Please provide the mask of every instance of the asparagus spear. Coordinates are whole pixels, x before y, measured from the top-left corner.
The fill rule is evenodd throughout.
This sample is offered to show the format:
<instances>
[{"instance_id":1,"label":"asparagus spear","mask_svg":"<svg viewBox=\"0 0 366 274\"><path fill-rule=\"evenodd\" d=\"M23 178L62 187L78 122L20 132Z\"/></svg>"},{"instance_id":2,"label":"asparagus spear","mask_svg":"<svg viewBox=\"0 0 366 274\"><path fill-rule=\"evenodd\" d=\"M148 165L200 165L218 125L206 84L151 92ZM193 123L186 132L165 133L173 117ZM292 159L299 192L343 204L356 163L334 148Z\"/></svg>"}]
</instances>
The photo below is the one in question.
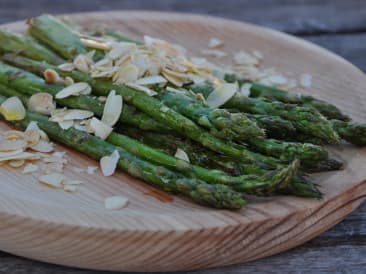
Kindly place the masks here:
<instances>
[{"instance_id":1,"label":"asparagus spear","mask_svg":"<svg viewBox=\"0 0 366 274\"><path fill-rule=\"evenodd\" d=\"M344 121L349 121L350 117L344 114L335 106L329 103L311 96L294 94L278 88L268 86L258 83L253 82L245 79L241 79L234 75L226 75L225 80L229 82L234 82L238 81L239 84L248 83L248 82L252 84L249 96L255 98L259 97L263 97L271 101L278 101L286 103L295 104L302 106L306 106L315 108L317 110L322 114L329 119L336 119Z\"/></svg>"},{"instance_id":2,"label":"asparagus spear","mask_svg":"<svg viewBox=\"0 0 366 274\"><path fill-rule=\"evenodd\" d=\"M162 150L173 155L177 148L182 148L188 154L191 161L198 165L209 166L220 169L225 168L229 171L233 169L236 174L251 173L262 175L266 173L266 168L270 169L283 168L282 164L276 159L255 153L252 155L258 160L265 164L261 169L258 165L234 163L228 158L210 151L201 146L200 145L189 140L185 140L173 135L160 134L155 132L141 131L137 129L129 127L118 128L120 131L148 145ZM307 197L320 198L321 194L315 185L306 178L297 175L291 182L286 191L281 191L279 192L298 196ZM332 159L329 159L334 165L326 164L328 159L311 168L317 172L324 168L324 171L339 169L339 164L336 166Z\"/></svg>"},{"instance_id":3,"label":"asparagus spear","mask_svg":"<svg viewBox=\"0 0 366 274\"><path fill-rule=\"evenodd\" d=\"M201 126L207 128L211 134L217 137L230 140L243 141L264 136L264 132L251 120L241 113L233 114L223 109L211 109L200 100L190 95L188 91L182 89L178 90L172 90L167 91L167 90L160 91L157 96L165 104L169 107L191 119Z\"/></svg>"},{"instance_id":4,"label":"asparagus spear","mask_svg":"<svg viewBox=\"0 0 366 274\"><path fill-rule=\"evenodd\" d=\"M24 128L32 121L36 121L41 129L45 131L52 139L66 145L95 159L99 159L106 155L110 155L114 150L118 150L120 157L118 167L133 176L142 179L151 184L162 188L163 190L187 196L197 202L209 205L217 208L238 209L243 207L245 202L241 195L224 185L211 185L199 180L187 178L179 173L171 171L161 166L157 166L151 163L134 156L123 149L112 145L98 138L81 131L71 128L67 130L62 130L57 123L51 122L45 116L29 112L27 112L25 119L14 123L17 127ZM0 102L4 101L6 97L0 96Z\"/></svg>"},{"instance_id":5,"label":"asparagus spear","mask_svg":"<svg viewBox=\"0 0 366 274\"><path fill-rule=\"evenodd\" d=\"M294 126L297 130L306 134L320 138L329 142L330 143L339 143L339 136L333 129L331 123L315 110L291 104L285 104L281 102L270 102L256 98L250 98L240 93L236 93L223 107L238 109L241 111L256 114L278 116L284 119L291 121ZM190 89L195 92L203 94L206 97L212 92L213 88L212 86L205 84L203 85L191 85Z\"/></svg>"},{"instance_id":6,"label":"asparagus spear","mask_svg":"<svg viewBox=\"0 0 366 274\"><path fill-rule=\"evenodd\" d=\"M19 56L9 58L9 55L6 61L17 66L42 75L47 68L55 69L61 76L71 76L75 81L88 82L93 88L95 93L99 95L108 95L110 90L115 90L117 94L122 95L125 101L129 102L142 111L159 121L165 124L180 133L200 143L204 146L212 150L240 160L244 162L253 162L252 157L248 151L242 147L235 147L231 144L228 144L213 136L203 129L187 118L169 108L160 101L147 95L124 86L115 85L108 81L94 79L83 73L76 71L67 72L61 70L57 67L44 62L40 62ZM15 88L15 81L9 81L9 76L5 83ZM6 77L6 73L2 73L2 77Z\"/></svg>"},{"instance_id":7,"label":"asparagus spear","mask_svg":"<svg viewBox=\"0 0 366 274\"><path fill-rule=\"evenodd\" d=\"M333 127L344 140L348 141L348 142L358 146L366 146L366 124L347 122L335 120L332 120Z\"/></svg>"},{"instance_id":8,"label":"asparagus spear","mask_svg":"<svg viewBox=\"0 0 366 274\"><path fill-rule=\"evenodd\" d=\"M47 92L54 95L65 87L61 84L47 85L43 79L35 75L0 62L0 82L4 84L9 84L14 88L31 95L40 91ZM119 121L126 124L148 130L154 130L164 132L169 132L170 130L168 127L158 122L147 115L138 111L132 106L125 104L121 115ZM70 97L62 99L55 99L58 104L72 108L84 109L93 111L98 116L102 116L104 106L97 98L85 95L81 95L76 97ZM13 59L13 55L3 57L6 59Z\"/></svg>"},{"instance_id":9,"label":"asparagus spear","mask_svg":"<svg viewBox=\"0 0 366 274\"><path fill-rule=\"evenodd\" d=\"M25 56L31 58L35 60L44 61L55 64L59 64L64 63L63 59L56 54L52 51L45 47L39 44L31 37L22 35L17 33L11 32L4 30L0 30L0 41L1 47L0 52L15 52L20 53Z\"/></svg>"},{"instance_id":10,"label":"asparagus spear","mask_svg":"<svg viewBox=\"0 0 366 274\"><path fill-rule=\"evenodd\" d=\"M278 139L284 139L288 136L292 136L296 134L296 130L292 123L290 121L282 119L281 117L275 116L266 115L252 114L247 114L248 117L257 123L257 124L260 128L264 129L267 137Z\"/></svg>"},{"instance_id":11,"label":"asparagus spear","mask_svg":"<svg viewBox=\"0 0 366 274\"><path fill-rule=\"evenodd\" d=\"M267 174L261 177L251 175L235 176L236 177L230 176L225 173L218 170L211 170L203 168L199 166L189 164L189 163L150 147L124 135L112 132L106 141L114 145L124 149L130 153L135 155L150 162L164 166L168 168L176 170L184 174L189 177L197 178L212 184L224 184L232 186L235 190L245 192L249 194L266 195L273 193L273 191L278 190L286 186L291 180L298 168L298 163L296 162L287 168L278 172L277 174L273 173ZM0 95L15 96L20 97L23 102L27 102L27 97L14 90L0 84Z\"/></svg>"}]
</instances>

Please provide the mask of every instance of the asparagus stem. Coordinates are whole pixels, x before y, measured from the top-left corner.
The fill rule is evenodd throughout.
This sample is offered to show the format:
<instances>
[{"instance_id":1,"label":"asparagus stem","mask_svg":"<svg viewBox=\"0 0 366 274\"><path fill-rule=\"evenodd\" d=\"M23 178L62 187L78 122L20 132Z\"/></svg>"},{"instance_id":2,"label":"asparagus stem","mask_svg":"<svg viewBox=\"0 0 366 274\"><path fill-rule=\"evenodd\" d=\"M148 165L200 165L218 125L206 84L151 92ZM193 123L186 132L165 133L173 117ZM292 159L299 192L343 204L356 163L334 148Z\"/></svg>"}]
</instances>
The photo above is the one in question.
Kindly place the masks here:
<instances>
[{"instance_id":1,"label":"asparagus stem","mask_svg":"<svg viewBox=\"0 0 366 274\"><path fill-rule=\"evenodd\" d=\"M288 167L278 172L278 175L273 173L260 177L251 175L235 176L236 177L230 176L223 172L218 170L211 170L203 168L199 166L192 165L186 162L143 144L133 139L123 135L112 132L106 141L112 144L122 148L135 155L141 158L149 161L183 173L187 176L200 179L213 184L224 184L232 186L235 190L245 192L249 194L266 195L272 193L276 190L286 187L298 169L298 163L295 163ZM8 96L19 96L23 101L27 101L27 96L22 95L18 92L0 84L0 94Z\"/></svg>"},{"instance_id":2,"label":"asparagus stem","mask_svg":"<svg viewBox=\"0 0 366 274\"><path fill-rule=\"evenodd\" d=\"M120 157L118 167L133 176L142 179L151 184L159 187L166 191L185 195L197 202L209 205L216 208L238 209L243 207L245 202L241 195L224 185L211 185L199 180L188 178L179 173L170 170L164 167L155 165L147 161L142 160L123 149L112 145L98 138L84 132L79 131L73 128L66 130L61 129L57 123L51 122L43 115L27 112L25 119L14 123L20 128L24 128L32 121L36 121L39 127L47 133L52 139L64 144L97 160L104 156L109 155L115 150L118 150ZM0 96L0 102L4 101L6 97Z\"/></svg>"},{"instance_id":3,"label":"asparagus stem","mask_svg":"<svg viewBox=\"0 0 366 274\"><path fill-rule=\"evenodd\" d=\"M0 62L0 82L6 85L12 86L14 88L31 95L40 91L46 92L52 94L54 97L64 86L59 84L57 85L49 85L41 78L33 74L5 64ZM135 107L125 104L121 115L119 121L126 124L148 130L153 130L161 132L170 132L171 130L166 126L158 122L142 112L137 111ZM97 98L86 95L69 97L62 99L55 99L58 104L72 108L84 109L93 111L98 116L102 116L104 106ZM15 62L17 57L11 55L7 55L3 58L6 60L11 59Z\"/></svg>"},{"instance_id":4,"label":"asparagus stem","mask_svg":"<svg viewBox=\"0 0 366 274\"><path fill-rule=\"evenodd\" d=\"M182 89L178 91L171 90L167 91L160 91L157 96L167 106L191 119L201 126L207 128L211 134L217 137L229 140L243 141L264 136L264 132L251 120L242 113L237 113L233 114L223 109L211 109L201 101L189 94L188 91Z\"/></svg>"},{"instance_id":5,"label":"asparagus stem","mask_svg":"<svg viewBox=\"0 0 366 274\"><path fill-rule=\"evenodd\" d=\"M239 84L248 83L248 82L252 84L250 91L250 97L256 98L261 97L265 98L271 101L279 101L284 103L295 104L314 108L322 114L329 119L336 119L344 121L349 121L350 119L347 115L343 114L337 107L329 103L322 100L317 99L311 96L293 94L281 89L273 87L268 86L245 79L241 79L234 75L226 75L225 80L229 82L237 82L238 80Z\"/></svg>"},{"instance_id":6,"label":"asparagus stem","mask_svg":"<svg viewBox=\"0 0 366 274\"><path fill-rule=\"evenodd\" d=\"M278 116L284 119L291 121L294 126L297 130L306 134L320 138L329 142L330 143L339 143L339 136L333 129L331 123L315 110L291 104L285 104L281 102L270 102L255 98L250 98L240 93L236 93L223 107L238 109L243 112L266 115ZM212 91L213 87L207 84L203 85L191 85L190 89L195 92L203 94L206 98Z\"/></svg>"},{"instance_id":7,"label":"asparagus stem","mask_svg":"<svg viewBox=\"0 0 366 274\"><path fill-rule=\"evenodd\" d=\"M117 94L122 95L125 101L129 102L142 111L180 133L200 143L204 146L212 150L240 160L244 162L252 162L253 159L249 151L241 147L235 147L231 144L228 144L215 137L197 125L189 119L169 108L159 100L124 86L115 85L108 81L94 79L87 75L78 71L66 72L58 69L58 67L48 64L44 62L40 62L23 57L17 56L18 57L6 58L5 60L10 63L28 70L42 75L47 68L51 68L55 70L62 76L69 76L77 81L89 83L92 87L94 92L99 95L107 95L111 90L115 90ZM13 81L9 81L9 77L4 83L15 88ZM6 77L6 72L1 75L0 79Z\"/></svg>"},{"instance_id":8,"label":"asparagus stem","mask_svg":"<svg viewBox=\"0 0 366 274\"><path fill-rule=\"evenodd\" d=\"M347 122L335 120L332 120L333 127L342 138L350 143L351 143L358 146L366 146L366 124Z\"/></svg>"}]
</instances>

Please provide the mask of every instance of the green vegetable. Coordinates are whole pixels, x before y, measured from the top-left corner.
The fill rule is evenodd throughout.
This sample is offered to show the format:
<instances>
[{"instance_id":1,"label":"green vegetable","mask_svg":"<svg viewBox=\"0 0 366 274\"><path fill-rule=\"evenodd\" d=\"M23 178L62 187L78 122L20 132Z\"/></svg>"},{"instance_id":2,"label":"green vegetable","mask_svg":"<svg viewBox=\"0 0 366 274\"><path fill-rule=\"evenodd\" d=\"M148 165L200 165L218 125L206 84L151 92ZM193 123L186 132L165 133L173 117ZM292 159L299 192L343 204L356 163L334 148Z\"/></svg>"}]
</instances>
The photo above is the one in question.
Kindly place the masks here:
<instances>
[{"instance_id":1,"label":"green vegetable","mask_svg":"<svg viewBox=\"0 0 366 274\"><path fill-rule=\"evenodd\" d=\"M188 178L177 172L174 172L164 167L155 165L149 162L143 160L131 154L122 148L114 146L98 138L84 132L79 131L73 128L66 130L61 129L56 122L50 122L46 116L29 112L27 112L25 119L14 123L19 127L24 129L32 121L36 121L39 127L47 133L50 138L98 160L104 156L109 155L115 150L118 150L120 157L118 163L118 167L136 178L140 178L151 184L159 187L166 191L184 195L199 203L206 204L216 208L239 209L245 205L245 202L241 195L224 185L211 185L199 180ZM6 97L0 96L0 103L4 101Z\"/></svg>"}]
</instances>

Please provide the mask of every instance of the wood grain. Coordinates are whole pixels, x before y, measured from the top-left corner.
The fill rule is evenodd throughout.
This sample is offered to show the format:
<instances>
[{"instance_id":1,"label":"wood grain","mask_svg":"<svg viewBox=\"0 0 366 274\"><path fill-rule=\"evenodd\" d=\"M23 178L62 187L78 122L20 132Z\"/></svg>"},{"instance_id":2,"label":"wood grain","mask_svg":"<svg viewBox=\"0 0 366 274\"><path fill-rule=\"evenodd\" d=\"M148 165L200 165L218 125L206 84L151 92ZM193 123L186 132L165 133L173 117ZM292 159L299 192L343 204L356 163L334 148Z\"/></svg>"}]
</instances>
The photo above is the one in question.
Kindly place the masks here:
<instances>
[{"instance_id":1,"label":"wood grain","mask_svg":"<svg viewBox=\"0 0 366 274\"><path fill-rule=\"evenodd\" d=\"M44 192L31 176L24 184L24 177L10 170L0 173L0 183L3 191L0 195L0 245L3 250L16 254L48 262L96 269L142 271L183 270L230 264L252 260L279 252L300 244L314 237L338 222L364 200L366 171L362 168L366 162L366 151L349 147L334 151L349 163L343 172L322 174L316 177L325 194L325 198L319 201L289 197L280 197L250 204L247 209L239 212L218 211L194 205L178 197L168 204L143 194L146 185L121 173L107 181L103 176L83 177L89 183L80 193L72 195L50 190ZM73 19L82 24L98 21L115 26L126 32L137 35L147 33L181 43L194 52L205 46L210 37L217 36L229 42L226 49L233 51L243 48L260 49L264 54L268 65L279 67L282 71L297 74L306 72L314 75L314 88L311 92L325 99L331 100L356 119L365 120L365 113L361 111L366 105L361 91L366 85L364 74L344 60L318 47L279 33L236 22L189 15L129 12L73 15ZM120 193L130 198L131 206L125 210L117 212L106 212L102 206L103 197ZM93 162L78 154L68 151L72 165L89 165ZM23 28L20 23L8 27L19 30Z\"/></svg>"}]
</instances>

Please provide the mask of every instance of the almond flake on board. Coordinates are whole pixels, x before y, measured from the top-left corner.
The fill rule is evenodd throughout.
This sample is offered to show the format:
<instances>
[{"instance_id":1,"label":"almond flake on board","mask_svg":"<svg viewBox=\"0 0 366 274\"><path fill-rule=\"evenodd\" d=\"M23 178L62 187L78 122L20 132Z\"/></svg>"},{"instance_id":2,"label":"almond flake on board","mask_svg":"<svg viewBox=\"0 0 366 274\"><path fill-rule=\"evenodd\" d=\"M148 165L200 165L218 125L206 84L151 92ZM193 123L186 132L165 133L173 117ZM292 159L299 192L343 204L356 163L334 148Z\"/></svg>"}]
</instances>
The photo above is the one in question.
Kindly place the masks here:
<instances>
[{"instance_id":1,"label":"almond flake on board","mask_svg":"<svg viewBox=\"0 0 366 274\"><path fill-rule=\"evenodd\" d=\"M51 174L43 175L38 179L40 183L44 184L50 187L57 188L63 188L62 182L67 178L62 174L60 173L49 173Z\"/></svg>"},{"instance_id":2,"label":"almond flake on board","mask_svg":"<svg viewBox=\"0 0 366 274\"><path fill-rule=\"evenodd\" d=\"M64 185L63 188L65 192L76 192L77 190L77 186L75 185Z\"/></svg>"},{"instance_id":3,"label":"almond flake on board","mask_svg":"<svg viewBox=\"0 0 366 274\"><path fill-rule=\"evenodd\" d=\"M35 172L40 168L38 166L30 163L28 163L24 168L22 172L23 174L27 174Z\"/></svg>"},{"instance_id":4,"label":"almond flake on board","mask_svg":"<svg viewBox=\"0 0 366 274\"><path fill-rule=\"evenodd\" d=\"M111 210L118 210L123 208L127 206L129 201L128 198L121 196L109 196L111 197L107 197L104 202L105 206L106 209Z\"/></svg>"},{"instance_id":5,"label":"almond flake on board","mask_svg":"<svg viewBox=\"0 0 366 274\"><path fill-rule=\"evenodd\" d=\"M115 172L119 158L120 158L119 153L117 150L114 150L114 151L111 155L102 157L100 160L100 165L102 172L104 176L111 176Z\"/></svg>"},{"instance_id":6,"label":"almond flake on board","mask_svg":"<svg viewBox=\"0 0 366 274\"><path fill-rule=\"evenodd\" d=\"M86 170L86 173L91 175L95 173L98 168L97 166L88 166Z\"/></svg>"}]
</instances>

